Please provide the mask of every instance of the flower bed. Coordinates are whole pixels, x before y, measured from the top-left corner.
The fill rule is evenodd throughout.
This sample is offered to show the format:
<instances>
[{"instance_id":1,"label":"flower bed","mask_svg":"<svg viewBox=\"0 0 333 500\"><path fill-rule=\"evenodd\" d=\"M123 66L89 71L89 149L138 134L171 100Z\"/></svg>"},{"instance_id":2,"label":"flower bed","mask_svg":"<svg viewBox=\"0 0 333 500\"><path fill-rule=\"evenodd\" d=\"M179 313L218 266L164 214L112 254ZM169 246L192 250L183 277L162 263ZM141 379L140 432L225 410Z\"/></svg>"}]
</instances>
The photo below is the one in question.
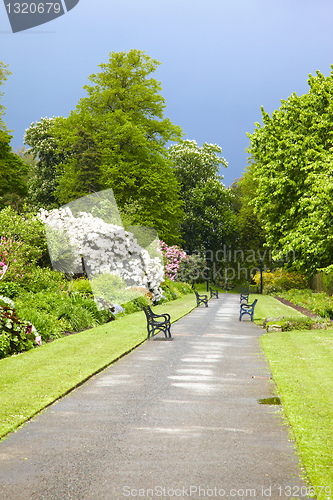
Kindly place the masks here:
<instances>
[{"instance_id":1,"label":"flower bed","mask_svg":"<svg viewBox=\"0 0 333 500\"><path fill-rule=\"evenodd\" d=\"M312 291L308 289L304 290L293 290L295 289L279 293L279 296L288 300L292 302L293 304L301 306L324 318L333 319L333 298L329 296L324 292L317 293Z\"/></svg>"},{"instance_id":2,"label":"flower bed","mask_svg":"<svg viewBox=\"0 0 333 500\"><path fill-rule=\"evenodd\" d=\"M0 297L0 358L2 358L28 350L29 350L36 346L41 344L41 338L34 327L30 322L19 319L13 306L12 303L8 303L5 298Z\"/></svg>"}]
</instances>

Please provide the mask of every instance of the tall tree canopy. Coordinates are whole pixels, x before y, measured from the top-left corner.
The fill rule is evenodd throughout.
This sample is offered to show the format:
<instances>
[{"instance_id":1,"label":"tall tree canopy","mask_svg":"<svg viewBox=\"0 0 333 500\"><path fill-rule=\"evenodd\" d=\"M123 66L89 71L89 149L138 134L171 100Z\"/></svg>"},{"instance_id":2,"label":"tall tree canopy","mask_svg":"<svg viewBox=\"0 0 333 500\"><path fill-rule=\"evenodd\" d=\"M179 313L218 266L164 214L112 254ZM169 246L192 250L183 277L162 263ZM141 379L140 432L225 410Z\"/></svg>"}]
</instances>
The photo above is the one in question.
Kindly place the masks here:
<instances>
[{"instance_id":1,"label":"tall tree canopy","mask_svg":"<svg viewBox=\"0 0 333 500\"><path fill-rule=\"evenodd\" d=\"M277 253L294 251L297 261L304 270L312 274L317 268L327 266L333 262L332 212L333 208L333 65L331 74L325 78L318 70L316 76L309 75L308 83L310 88L308 93L299 97L294 93L286 100L281 100L282 106L270 116L262 109L263 127L257 122L254 134L248 134L251 142L249 149L251 174L256 185L256 191L254 201L257 212L265 228L268 242Z\"/></svg>"},{"instance_id":2,"label":"tall tree canopy","mask_svg":"<svg viewBox=\"0 0 333 500\"><path fill-rule=\"evenodd\" d=\"M70 161L61 164L57 198L62 204L77 198L76 179L80 177L81 183L89 178L89 169L100 186L113 189L118 206L132 224L140 224L154 227L162 238L169 243L176 243L179 239L179 223L182 213L178 182L171 168L167 155L166 143L171 140L178 140L182 134L181 129L164 116L165 101L160 93L161 84L150 76L156 69L159 63L140 50L132 50L128 52L111 53L107 64L100 64L101 72L89 76L90 84L84 87L88 95L80 100L75 111L57 128L62 147L68 150ZM89 181L86 186L86 192L89 193ZM94 158L95 166L92 165L92 153ZM82 134L78 144L78 135Z\"/></svg>"},{"instance_id":3,"label":"tall tree canopy","mask_svg":"<svg viewBox=\"0 0 333 500\"><path fill-rule=\"evenodd\" d=\"M59 143L54 136L54 127L56 122L62 118L42 118L39 122L33 123L26 131L24 139L25 143L32 148L27 151L36 161L30 168L30 177L28 181L29 200L32 205L51 208L57 206L57 200L55 196L55 192L58 186L59 173L57 171L56 166L62 162L68 155L63 151L58 150Z\"/></svg>"},{"instance_id":4,"label":"tall tree canopy","mask_svg":"<svg viewBox=\"0 0 333 500\"><path fill-rule=\"evenodd\" d=\"M5 108L0 102L0 176L1 180L0 187L0 207L3 207L9 200L12 201L13 197L20 196L24 196L26 193L26 188L25 177L27 173L27 167L20 157L12 151L10 144L12 137L8 132L5 124L2 118L5 112ZM11 73L10 72L7 65L0 61L0 87ZM0 92L0 100L4 93L5 92Z\"/></svg>"},{"instance_id":5,"label":"tall tree canopy","mask_svg":"<svg viewBox=\"0 0 333 500\"><path fill-rule=\"evenodd\" d=\"M246 250L252 249L256 251L264 252L264 246L266 243L266 236L265 231L261 225L260 221L252 203L256 192L256 184L253 179L251 171L247 170L241 178L235 180L231 187L231 192L233 193L234 197L232 205L233 210L237 215L237 236L234 242L234 246Z\"/></svg>"},{"instance_id":6,"label":"tall tree canopy","mask_svg":"<svg viewBox=\"0 0 333 500\"><path fill-rule=\"evenodd\" d=\"M172 161L175 174L181 186L181 196L184 203L185 214L181 227L184 242L183 247L190 252L209 250L216 251L220 249L223 244L228 244L235 228L235 216L231 209L232 194L222 183L222 178L219 174L220 165L227 167L227 161L220 155L222 151L221 146L206 143L200 148L195 141L182 140L178 143L169 147L169 156Z\"/></svg>"},{"instance_id":7,"label":"tall tree canopy","mask_svg":"<svg viewBox=\"0 0 333 500\"><path fill-rule=\"evenodd\" d=\"M5 65L1 60L0 63L0 86L3 85L7 78L11 73L8 69L8 65ZM5 124L2 119L1 116L4 115L5 111L5 107L0 102L0 129L4 130L5 128ZM0 101L3 96L5 92L0 92Z\"/></svg>"},{"instance_id":8,"label":"tall tree canopy","mask_svg":"<svg viewBox=\"0 0 333 500\"><path fill-rule=\"evenodd\" d=\"M0 176L1 180L0 187L0 207L5 206L8 196L13 195L25 196L27 192L25 177L27 173L27 166L17 154L13 152L10 144L12 136L11 136L4 130L0 130Z\"/></svg>"},{"instance_id":9,"label":"tall tree canopy","mask_svg":"<svg viewBox=\"0 0 333 500\"><path fill-rule=\"evenodd\" d=\"M101 160L101 155L95 142L92 135L80 128L77 133L77 139L71 149L70 156L65 165L60 176L57 188L55 194L59 200L66 202L69 191L72 199L80 198L86 194L99 191L103 189L103 185L101 181L101 172L100 168Z\"/></svg>"}]
</instances>

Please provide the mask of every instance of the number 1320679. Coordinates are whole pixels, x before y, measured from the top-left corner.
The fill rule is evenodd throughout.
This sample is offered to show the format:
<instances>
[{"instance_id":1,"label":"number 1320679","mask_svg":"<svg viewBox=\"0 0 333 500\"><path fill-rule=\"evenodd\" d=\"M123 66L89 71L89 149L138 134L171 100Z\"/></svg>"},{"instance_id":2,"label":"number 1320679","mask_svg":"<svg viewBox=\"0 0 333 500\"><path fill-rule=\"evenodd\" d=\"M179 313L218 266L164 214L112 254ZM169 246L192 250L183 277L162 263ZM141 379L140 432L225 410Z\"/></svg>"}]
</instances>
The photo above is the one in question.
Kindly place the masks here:
<instances>
[{"instance_id":1,"label":"number 1320679","mask_svg":"<svg viewBox=\"0 0 333 500\"><path fill-rule=\"evenodd\" d=\"M60 3L50 2L40 2L36 3L32 2L33 3L21 2L15 2L14 4L8 3L6 6L8 14L58 14L61 12L62 8Z\"/></svg>"},{"instance_id":2,"label":"number 1320679","mask_svg":"<svg viewBox=\"0 0 333 500\"><path fill-rule=\"evenodd\" d=\"M289 497L294 498L301 497L299 498L306 497L310 497L321 499L330 499L332 492L330 487L320 486L313 487L285 486L278 486L279 497Z\"/></svg>"}]
</instances>

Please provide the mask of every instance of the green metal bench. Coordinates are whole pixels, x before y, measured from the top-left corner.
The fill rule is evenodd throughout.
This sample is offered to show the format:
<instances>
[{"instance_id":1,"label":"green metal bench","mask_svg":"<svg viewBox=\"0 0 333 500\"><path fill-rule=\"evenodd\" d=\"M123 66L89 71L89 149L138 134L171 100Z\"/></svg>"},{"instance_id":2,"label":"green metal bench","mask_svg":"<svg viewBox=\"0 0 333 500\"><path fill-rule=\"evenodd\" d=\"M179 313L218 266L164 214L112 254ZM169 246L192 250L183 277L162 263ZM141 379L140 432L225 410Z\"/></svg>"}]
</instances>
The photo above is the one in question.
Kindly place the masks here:
<instances>
[{"instance_id":1,"label":"green metal bench","mask_svg":"<svg viewBox=\"0 0 333 500\"><path fill-rule=\"evenodd\" d=\"M200 295L198 293L195 289L194 292L196 296L197 303L197 307L198 307L202 304L205 304L205 307L208 307L208 296L204 294Z\"/></svg>"},{"instance_id":2,"label":"green metal bench","mask_svg":"<svg viewBox=\"0 0 333 500\"><path fill-rule=\"evenodd\" d=\"M209 288L210 292L210 298L216 297L217 299L218 297L218 291L217 289L213 290L210 286Z\"/></svg>"},{"instance_id":3,"label":"green metal bench","mask_svg":"<svg viewBox=\"0 0 333 500\"><path fill-rule=\"evenodd\" d=\"M170 316L169 314L163 314L159 315L155 314L149 306L146 306L143 308L146 315L147 321L147 328L148 334L147 339L153 338L156 333L163 331L166 339L168 340L172 340L170 329L171 325Z\"/></svg>"},{"instance_id":4,"label":"green metal bench","mask_svg":"<svg viewBox=\"0 0 333 500\"><path fill-rule=\"evenodd\" d=\"M247 314L250 315L252 323L253 321L254 309L257 302L257 300L256 298L252 304L242 303L240 305L240 314L239 321L241 321L242 317Z\"/></svg>"}]
</instances>

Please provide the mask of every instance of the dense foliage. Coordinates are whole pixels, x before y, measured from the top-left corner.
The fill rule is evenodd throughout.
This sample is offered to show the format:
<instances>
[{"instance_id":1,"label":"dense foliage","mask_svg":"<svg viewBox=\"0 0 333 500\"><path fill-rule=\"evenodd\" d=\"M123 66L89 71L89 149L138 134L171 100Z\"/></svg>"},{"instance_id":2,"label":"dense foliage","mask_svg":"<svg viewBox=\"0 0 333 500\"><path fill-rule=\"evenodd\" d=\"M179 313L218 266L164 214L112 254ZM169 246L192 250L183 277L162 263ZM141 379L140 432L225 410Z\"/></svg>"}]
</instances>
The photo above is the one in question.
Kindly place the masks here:
<instances>
[{"instance_id":1,"label":"dense foliage","mask_svg":"<svg viewBox=\"0 0 333 500\"><path fill-rule=\"evenodd\" d=\"M238 248L260 250L263 255L266 242L266 235L252 202L256 192L256 183L248 170L245 175L233 182L230 189L233 195L231 206L237 217L237 233L233 242L233 246Z\"/></svg>"},{"instance_id":2,"label":"dense foliage","mask_svg":"<svg viewBox=\"0 0 333 500\"><path fill-rule=\"evenodd\" d=\"M28 350L40 344L41 339L33 325L28 321L19 319L14 308L6 303L6 298L0 297L0 358L2 358Z\"/></svg>"},{"instance_id":3,"label":"dense foliage","mask_svg":"<svg viewBox=\"0 0 333 500\"><path fill-rule=\"evenodd\" d=\"M300 290L292 289L278 294L280 296L292 302L293 304L301 306L324 318L333 319L333 298L328 296L325 292L320 293L316 293L309 289L305 290Z\"/></svg>"},{"instance_id":4,"label":"dense foliage","mask_svg":"<svg viewBox=\"0 0 333 500\"><path fill-rule=\"evenodd\" d=\"M58 118L42 118L38 123L32 123L30 127L26 130L24 141L30 148L28 151L36 161L30 168L30 176L28 182L29 202L36 207L53 207L57 206L57 201L55 196L55 192L58 185L58 174L56 166L66 158L66 153L62 151L58 151L58 143L53 133L53 128Z\"/></svg>"},{"instance_id":5,"label":"dense foliage","mask_svg":"<svg viewBox=\"0 0 333 500\"><path fill-rule=\"evenodd\" d=\"M181 195L184 205L185 215L181 224L181 229L183 241L182 246L190 254L195 251L202 252L206 250L217 251L224 244L230 242L235 228L235 217L231 207L232 194L221 182L223 177L219 175L220 166L228 167L226 160L220 156L222 149L217 145L204 143L200 148L195 141L181 140L180 142L169 147L169 156L172 161L174 172L181 186Z\"/></svg>"},{"instance_id":6,"label":"dense foliage","mask_svg":"<svg viewBox=\"0 0 333 500\"><path fill-rule=\"evenodd\" d=\"M26 179L27 167L20 157L12 151L10 144L12 137L7 131L5 123L2 118L5 112L5 107L0 103L0 176L1 180L0 189L0 208L1 208L18 197L25 196L27 193ZM0 61L0 86L3 85L7 78L11 73L8 69L7 65ZM0 91L0 100L4 93Z\"/></svg>"},{"instance_id":7,"label":"dense foliage","mask_svg":"<svg viewBox=\"0 0 333 500\"><path fill-rule=\"evenodd\" d=\"M0 175L1 179L0 188L0 207L5 205L6 201L5 195L11 194L13 193L20 196L24 196L27 192L27 188L25 180L25 177L27 173L27 169L26 165L20 157L11 150L10 142L12 137L5 130L0 130Z\"/></svg>"},{"instance_id":8,"label":"dense foliage","mask_svg":"<svg viewBox=\"0 0 333 500\"><path fill-rule=\"evenodd\" d=\"M267 294L278 294L279 292L286 291L292 289L297 289L302 290L308 288L308 279L303 275L299 273L285 270L281 268L270 271L262 273L264 287L263 292ZM261 277L260 273L256 273L254 280L259 288L261 281Z\"/></svg>"},{"instance_id":9,"label":"dense foliage","mask_svg":"<svg viewBox=\"0 0 333 500\"><path fill-rule=\"evenodd\" d=\"M304 271L313 274L317 268L328 266L333 261L333 237L331 229L331 220L333 197L333 164L332 160L333 144L333 67L331 74L325 78L318 70L316 76L309 76L308 84L310 88L308 93L299 97L294 93L286 100L281 100L282 106L270 116L262 109L263 127L257 122L254 134L248 134L251 142L249 150L250 156L250 164L248 172L256 186L254 204L259 217L265 229L268 244L278 253L291 251L295 252L295 261Z\"/></svg>"},{"instance_id":10,"label":"dense foliage","mask_svg":"<svg viewBox=\"0 0 333 500\"><path fill-rule=\"evenodd\" d=\"M161 85L157 80L151 77L159 63L138 49L127 52L111 53L108 62L99 66L102 71L89 77L90 83L84 87L88 95L80 100L76 108L67 119L59 118L53 132L53 136L60 145L58 149L67 155L63 162L57 165L59 176L55 195L60 204L64 204L90 192L112 187L118 205L129 224L137 224L154 227L162 238L169 243L176 243L179 239L179 229L178 224L182 216L181 203L178 183L167 158L166 144L171 140L178 140L182 134L181 129L164 116L165 101L160 93Z\"/></svg>"},{"instance_id":11,"label":"dense foliage","mask_svg":"<svg viewBox=\"0 0 333 500\"><path fill-rule=\"evenodd\" d=\"M163 292L160 302L161 303L167 302L171 300L175 300L193 292L192 288L191 288L190 284L182 282L176 282L168 278L167 277L161 285Z\"/></svg>"},{"instance_id":12,"label":"dense foliage","mask_svg":"<svg viewBox=\"0 0 333 500\"><path fill-rule=\"evenodd\" d=\"M182 282L190 283L192 284L196 282L200 283L207 279L207 273L208 269L206 259L202 256L197 254L188 255L185 259L182 259L179 265L176 277L176 280Z\"/></svg>"}]
</instances>

